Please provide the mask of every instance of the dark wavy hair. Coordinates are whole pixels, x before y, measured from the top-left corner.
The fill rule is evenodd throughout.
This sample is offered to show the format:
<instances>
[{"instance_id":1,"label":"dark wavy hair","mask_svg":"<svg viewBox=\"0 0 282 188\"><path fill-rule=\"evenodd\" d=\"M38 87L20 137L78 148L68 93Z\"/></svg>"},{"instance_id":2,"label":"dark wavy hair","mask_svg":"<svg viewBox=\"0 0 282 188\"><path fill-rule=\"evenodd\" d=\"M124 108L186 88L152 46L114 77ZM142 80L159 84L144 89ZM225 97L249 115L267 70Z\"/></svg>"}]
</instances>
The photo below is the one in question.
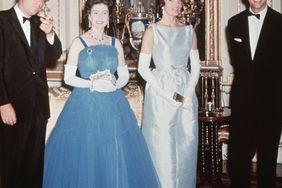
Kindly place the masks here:
<instances>
[{"instance_id":1,"label":"dark wavy hair","mask_svg":"<svg viewBox=\"0 0 282 188\"><path fill-rule=\"evenodd\" d=\"M91 12L91 9L94 5L99 4L103 4L107 6L109 10L109 16L111 12L112 1L110 0L87 0L84 5L84 7L82 11L82 16L81 27L84 31L88 31L90 29L89 24L89 17L88 17Z\"/></svg>"}]
</instances>

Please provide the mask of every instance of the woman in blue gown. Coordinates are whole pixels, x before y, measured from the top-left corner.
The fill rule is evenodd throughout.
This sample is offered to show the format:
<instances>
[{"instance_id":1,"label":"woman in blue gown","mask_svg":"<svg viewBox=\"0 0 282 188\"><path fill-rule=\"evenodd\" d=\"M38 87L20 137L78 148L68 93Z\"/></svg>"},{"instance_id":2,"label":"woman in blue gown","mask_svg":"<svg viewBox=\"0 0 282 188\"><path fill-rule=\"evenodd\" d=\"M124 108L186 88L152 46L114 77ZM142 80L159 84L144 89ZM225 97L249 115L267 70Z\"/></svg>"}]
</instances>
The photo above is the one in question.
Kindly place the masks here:
<instances>
[{"instance_id":1,"label":"woman in blue gown","mask_svg":"<svg viewBox=\"0 0 282 188\"><path fill-rule=\"evenodd\" d=\"M65 66L65 74L64 78L66 83L75 87L71 95L66 103L48 140L45 152L44 181L43 188L156 188L160 187L158 181L147 147L141 132L137 125L137 121L121 88L126 84L129 78L128 70L124 59L122 47L118 40L109 36L104 33L104 29L109 21L109 2L105 0L87 0L83 11L84 27L88 31L74 40L69 52L67 64ZM118 76L117 79L113 76L116 71ZM75 75L78 69L79 76Z\"/></svg>"}]
</instances>

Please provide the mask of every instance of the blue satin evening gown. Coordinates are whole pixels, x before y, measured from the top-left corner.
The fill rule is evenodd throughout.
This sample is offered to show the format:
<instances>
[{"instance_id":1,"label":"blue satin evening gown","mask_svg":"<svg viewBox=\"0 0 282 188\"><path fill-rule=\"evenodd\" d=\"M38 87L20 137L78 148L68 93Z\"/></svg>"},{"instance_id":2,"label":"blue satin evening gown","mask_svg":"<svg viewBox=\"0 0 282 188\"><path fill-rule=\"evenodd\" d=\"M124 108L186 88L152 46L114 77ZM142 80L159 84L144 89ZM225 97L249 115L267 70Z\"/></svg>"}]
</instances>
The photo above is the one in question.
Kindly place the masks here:
<instances>
[{"instance_id":1,"label":"blue satin evening gown","mask_svg":"<svg viewBox=\"0 0 282 188\"><path fill-rule=\"evenodd\" d=\"M44 180L43 187L46 188L159 188L159 184L157 176L144 139L141 130L138 128L136 119L122 90L120 89L108 93L92 92L88 89L84 88L74 88L64 107L48 140L45 153ZM118 53L114 45L116 39L112 38L112 45L96 45L88 46L81 37L80 39L85 47L79 54L78 69L81 77L88 80L90 75L98 71L102 71L108 69L112 74L116 71L118 64Z\"/></svg>"}]
</instances>

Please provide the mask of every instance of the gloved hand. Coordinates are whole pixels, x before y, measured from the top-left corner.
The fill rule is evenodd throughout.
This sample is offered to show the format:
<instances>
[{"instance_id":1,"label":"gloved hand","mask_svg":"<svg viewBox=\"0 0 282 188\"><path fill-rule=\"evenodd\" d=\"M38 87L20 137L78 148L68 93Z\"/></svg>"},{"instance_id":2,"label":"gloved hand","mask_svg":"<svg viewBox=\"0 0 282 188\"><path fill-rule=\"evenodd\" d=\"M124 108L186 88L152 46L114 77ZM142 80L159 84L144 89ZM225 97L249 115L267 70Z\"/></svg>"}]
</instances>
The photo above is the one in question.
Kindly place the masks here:
<instances>
[{"instance_id":1,"label":"gloved hand","mask_svg":"<svg viewBox=\"0 0 282 188\"><path fill-rule=\"evenodd\" d=\"M111 74L110 70L107 69L102 71L98 71L94 74L91 74L89 78L90 78L91 82L93 82L100 79L103 80L108 80L112 82L114 86L115 84L116 86L116 79L114 75L112 74Z\"/></svg>"},{"instance_id":2,"label":"gloved hand","mask_svg":"<svg viewBox=\"0 0 282 188\"><path fill-rule=\"evenodd\" d=\"M184 101L183 107L184 107L188 108L192 106L192 102L193 96L195 92L195 88L197 84L199 79L201 66L200 64L199 53L197 49L191 49L190 54L191 70L190 77L188 82L187 87L184 94L185 98L185 103Z\"/></svg>"},{"instance_id":3,"label":"gloved hand","mask_svg":"<svg viewBox=\"0 0 282 188\"><path fill-rule=\"evenodd\" d=\"M157 92L157 94L158 94L167 100L172 104L175 106L181 106L182 104L182 103L175 101L173 98L175 92L173 91L168 91L163 89L160 85L151 71L149 67L150 65L151 58L151 54L146 54L141 52L139 56L138 71L143 78L151 88Z\"/></svg>"},{"instance_id":4,"label":"gloved hand","mask_svg":"<svg viewBox=\"0 0 282 188\"><path fill-rule=\"evenodd\" d=\"M114 75L113 75L107 70L101 72L97 72L97 73L90 76L90 80L92 81L92 85L90 89L91 91L106 92L112 92L120 88L124 87L127 83L129 79L129 74L127 65L123 65L125 66L119 66L117 67L117 71L118 79L116 80Z\"/></svg>"},{"instance_id":5,"label":"gloved hand","mask_svg":"<svg viewBox=\"0 0 282 188\"><path fill-rule=\"evenodd\" d=\"M191 108L193 104L192 101L193 97L193 93L189 93L187 89L184 95L185 97L185 99L183 105L184 108Z\"/></svg>"},{"instance_id":6,"label":"gloved hand","mask_svg":"<svg viewBox=\"0 0 282 188\"><path fill-rule=\"evenodd\" d=\"M77 76L76 77L77 66L65 64L65 72L64 77L65 83L74 87L85 88L89 88L93 93L93 91L104 92L111 92L116 90L116 86L113 84L112 80L102 79L104 78L93 80L89 80L81 78Z\"/></svg>"},{"instance_id":7,"label":"gloved hand","mask_svg":"<svg viewBox=\"0 0 282 188\"><path fill-rule=\"evenodd\" d=\"M174 106L177 106L178 107L183 105L184 104L180 102L175 100L174 97L174 96L176 92L164 90L163 91L160 95L164 98Z\"/></svg>"},{"instance_id":8,"label":"gloved hand","mask_svg":"<svg viewBox=\"0 0 282 188\"><path fill-rule=\"evenodd\" d=\"M98 71L94 74L91 74L89 78L90 78L91 84L90 90L93 92L95 91L100 92L112 92L116 90L116 85L115 87L116 81L115 76L111 74L110 70L105 70L103 71Z\"/></svg>"},{"instance_id":9,"label":"gloved hand","mask_svg":"<svg viewBox=\"0 0 282 188\"><path fill-rule=\"evenodd\" d=\"M124 87L127 83L129 79L129 77L128 66L126 65L122 65L124 66L118 66L117 69L118 78L116 82L116 85L117 89Z\"/></svg>"},{"instance_id":10,"label":"gloved hand","mask_svg":"<svg viewBox=\"0 0 282 188\"><path fill-rule=\"evenodd\" d=\"M94 91L101 92L112 92L116 90L117 89L115 85L111 82L113 81L102 79L98 79L93 81L90 89L93 93Z\"/></svg>"}]
</instances>

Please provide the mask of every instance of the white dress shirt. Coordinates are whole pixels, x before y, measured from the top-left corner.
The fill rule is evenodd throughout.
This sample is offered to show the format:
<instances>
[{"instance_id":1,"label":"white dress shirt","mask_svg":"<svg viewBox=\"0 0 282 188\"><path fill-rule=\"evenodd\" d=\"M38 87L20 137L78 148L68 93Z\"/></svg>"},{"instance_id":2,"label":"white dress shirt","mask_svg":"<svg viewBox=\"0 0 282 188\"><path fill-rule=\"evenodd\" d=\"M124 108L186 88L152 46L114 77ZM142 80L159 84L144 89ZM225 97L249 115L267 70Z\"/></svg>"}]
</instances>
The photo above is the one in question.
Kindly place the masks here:
<instances>
[{"instance_id":1,"label":"white dress shirt","mask_svg":"<svg viewBox=\"0 0 282 188\"><path fill-rule=\"evenodd\" d=\"M23 30L29 45L30 47L31 43L31 36L30 34L31 30L30 21L28 20L25 21L25 23L23 23L23 17L26 17L21 11L18 6L18 5L17 3L14 7L14 9L15 11L21 26Z\"/></svg>"},{"instance_id":2,"label":"white dress shirt","mask_svg":"<svg viewBox=\"0 0 282 188\"><path fill-rule=\"evenodd\" d=\"M30 21L28 20L25 21L25 23L23 23L23 17L26 17L19 8L17 3L14 7L14 9L15 11L21 26L28 42L29 46L31 46L31 28ZM52 45L54 44L55 37L54 32L52 36L48 38L49 37L46 37L48 42Z\"/></svg>"},{"instance_id":3,"label":"white dress shirt","mask_svg":"<svg viewBox=\"0 0 282 188\"><path fill-rule=\"evenodd\" d=\"M249 11L255 14L260 14L260 19L259 19L254 16L248 16L249 32L249 36L250 44L252 59L254 58L255 53L257 45L258 40L260 35L261 30L265 17L267 10L267 5L263 10L257 13L254 13L251 9L250 7Z\"/></svg>"}]
</instances>

